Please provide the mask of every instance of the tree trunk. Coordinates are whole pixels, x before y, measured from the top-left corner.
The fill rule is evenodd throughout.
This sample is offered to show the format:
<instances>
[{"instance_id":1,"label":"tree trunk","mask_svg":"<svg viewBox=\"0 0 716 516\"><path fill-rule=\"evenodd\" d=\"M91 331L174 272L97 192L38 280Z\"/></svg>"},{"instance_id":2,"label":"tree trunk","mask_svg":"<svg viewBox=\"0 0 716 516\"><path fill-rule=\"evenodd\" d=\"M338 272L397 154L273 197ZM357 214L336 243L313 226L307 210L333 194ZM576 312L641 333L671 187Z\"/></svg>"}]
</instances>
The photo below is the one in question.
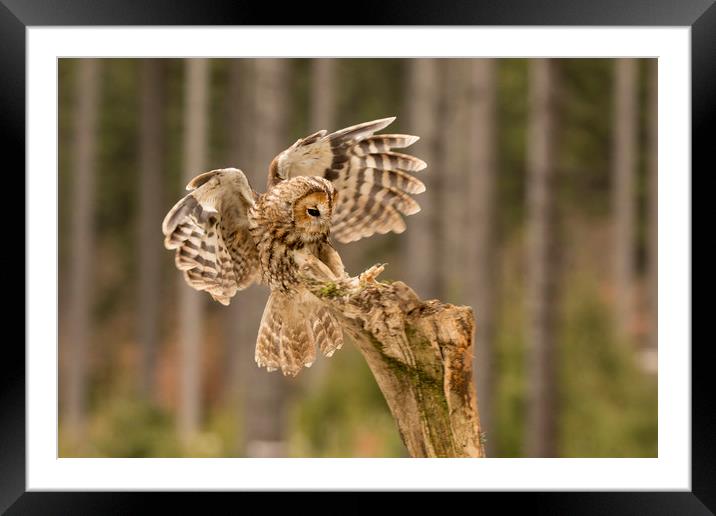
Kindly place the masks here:
<instances>
[{"instance_id":1,"label":"tree trunk","mask_svg":"<svg viewBox=\"0 0 716 516\"><path fill-rule=\"evenodd\" d=\"M311 127L308 132L313 132L324 128L330 132L337 129L335 126L336 122L336 109L337 105L336 96L336 79L337 67L336 59L322 58L316 58L311 61L312 66L311 71L312 88L311 89L311 112L310 119Z\"/></svg>"},{"instance_id":2,"label":"tree trunk","mask_svg":"<svg viewBox=\"0 0 716 516\"><path fill-rule=\"evenodd\" d=\"M254 360L254 349L261 315L267 299L266 291L255 286L247 291L246 302L241 304L247 309L244 320L251 321L251 325L245 325L243 339L250 351L248 381L251 388L246 391L245 416L245 454L250 457L284 457L287 452L285 438L287 379L279 374L268 374L257 367ZM254 102L255 109L254 128L254 161L249 180L251 185L260 185L265 182L269 163L278 152L286 147L287 80L289 79L286 60L278 59L257 59L255 63Z\"/></svg>"},{"instance_id":3,"label":"tree trunk","mask_svg":"<svg viewBox=\"0 0 716 516\"><path fill-rule=\"evenodd\" d=\"M137 318L139 322L139 341L141 345L141 355L139 371L139 391L144 399L156 401L155 376L159 338L161 271L161 248L155 244L161 236L159 228L156 221L161 219L163 162L164 72L163 60L159 59L142 60L141 75L140 151L139 183L140 187L138 230L139 264L139 293Z\"/></svg>"},{"instance_id":4,"label":"tree trunk","mask_svg":"<svg viewBox=\"0 0 716 516\"><path fill-rule=\"evenodd\" d=\"M388 284L376 282L375 278L382 270L382 266L372 268L358 277L336 283L315 284L310 289L324 301L341 320L343 328L350 335L367 362L395 419L402 439L412 457L484 457L476 397L472 376L472 344L474 320L471 308L446 304L436 300L421 301L414 292L401 281Z\"/></svg>"},{"instance_id":5,"label":"tree trunk","mask_svg":"<svg viewBox=\"0 0 716 516\"><path fill-rule=\"evenodd\" d=\"M442 253L439 268L441 276L442 297L453 300L463 299L465 292L462 273L465 269L465 241L466 207L460 198L465 192L465 182L467 178L465 171L467 113L465 112L467 59L446 59L441 62L443 69L443 94L440 172L441 180L439 184L441 202L439 211L440 223L439 234L442 240L439 248L450 252Z\"/></svg>"},{"instance_id":6,"label":"tree trunk","mask_svg":"<svg viewBox=\"0 0 716 516\"><path fill-rule=\"evenodd\" d=\"M493 230L495 216L494 207L496 168L495 151L496 119L495 84L496 62L491 59L476 59L471 64L469 104L468 151L467 184L465 190L467 198L465 203L470 234L466 240L468 265L465 269L466 300L477 312L480 330L476 343L473 368L481 402L480 410L482 425L488 432L492 428L493 372L494 364L492 347L494 312L493 278L495 273ZM487 439L487 451L492 451L491 441Z\"/></svg>"},{"instance_id":7,"label":"tree trunk","mask_svg":"<svg viewBox=\"0 0 716 516\"><path fill-rule=\"evenodd\" d=\"M630 324L633 320L633 288L635 260L634 251L635 200L634 193L636 135L637 127L637 62L633 59L617 59L615 65L614 145L613 193L615 261L614 265L615 299L614 304L618 331L622 337L627 336Z\"/></svg>"},{"instance_id":8,"label":"tree trunk","mask_svg":"<svg viewBox=\"0 0 716 516\"><path fill-rule=\"evenodd\" d=\"M547 59L530 60L529 83L530 92L529 105L527 163L528 270L527 287L527 299L528 325L527 329L528 353L528 419L526 440L527 454L533 457L550 457L556 455L556 424L555 420L556 360L553 322L555 301L554 296L554 275L553 270L554 230L552 222L554 207L553 191L554 157L555 95L554 62Z\"/></svg>"},{"instance_id":9,"label":"tree trunk","mask_svg":"<svg viewBox=\"0 0 716 516\"><path fill-rule=\"evenodd\" d=\"M650 346L653 357L651 361L654 373L657 369L658 337L658 59L653 59L648 62L649 77L648 138L648 271L648 293L650 309Z\"/></svg>"},{"instance_id":10,"label":"tree trunk","mask_svg":"<svg viewBox=\"0 0 716 516\"><path fill-rule=\"evenodd\" d=\"M81 59L78 64L76 92L77 96L77 110L74 131L74 150L73 207L71 232L72 236L70 280L70 302L67 365L68 363L65 416L69 441L76 446L83 442L86 424L87 358L92 323L91 316L93 262L92 258L95 254L93 220L97 142L96 143L100 80L100 63L94 59Z\"/></svg>"},{"instance_id":11,"label":"tree trunk","mask_svg":"<svg viewBox=\"0 0 716 516\"><path fill-rule=\"evenodd\" d=\"M179 433L185 443L189 442L198 432L200 421L200 398L201 386L200 351L202 331L202 312L203 298L202 293L192 290L181 277L179 286L180 302L180 362L181 366L180 383ZM187 59L186 64L186 78L184 132L184 168L183 179L185 184L198 173L205 171L206 163L208 128L207 120L208 114L209 62L205 59Z\"/></svg>"},{"instance_id":12,"label":"tree trunk","mask_svg":"<svg viewBox=\"0 0 716 516\"><path fill-rule=\"evenodd\" d=\"M439 231L435 207L437 190L434 186L441 173L440 164L436 162L437 158L439 128L436 123L439 112L439 61L434 59L410 59L408 94L409 103L410 133L421 135L421 139L415 144L414 153L429 164L425 172L432 186L416 198L421 207L421 212L411 217L409 230L404 234L405 252L406 275L409 282L421 296L434 297L438 295L438 261L437 256L438 244L435 237Z\"/></svg>"}]
</instances>

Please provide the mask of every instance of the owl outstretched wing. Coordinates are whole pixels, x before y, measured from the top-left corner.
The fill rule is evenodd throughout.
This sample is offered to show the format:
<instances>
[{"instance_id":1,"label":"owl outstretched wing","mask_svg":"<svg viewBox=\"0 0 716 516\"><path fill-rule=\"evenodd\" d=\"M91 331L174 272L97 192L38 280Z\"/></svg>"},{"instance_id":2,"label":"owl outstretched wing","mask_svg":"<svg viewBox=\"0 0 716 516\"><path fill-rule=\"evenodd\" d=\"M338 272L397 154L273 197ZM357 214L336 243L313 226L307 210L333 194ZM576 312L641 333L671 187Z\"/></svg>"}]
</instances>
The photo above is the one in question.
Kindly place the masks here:
<instances>
[{"instance_id":1,"label":"owl outstretched wing","mask_svg":"<svg viewBox=\"0 0 716 516\"><path fill-rule=\"evenodd\" d=\"M427 167L425 162L413 156L397 152L392 149L408 147L417 141L420 137L400 134L374 134L394 121L395 116L352 126L329 134L323 130L301 139L277 156L272 162L269 173L269 188L282 180L301 175L319 175L333 182L337 192L337 199L331 225L331 232L338 241L345 243L368 237L375 233L402 232L407 228L401 215L412 215L420 210L419 204L410 196L425 191L425 185L411 174Z\"/></svg>"},{"instance_id":2,"label":"owl outstretched wing","mask_svg":"<svg viewBox=\"0 0 716 516\"><path fill-rule=\"evenodd\" d=\"M173 206L163 221L162 228L165 237L164 244L167 249L175 250L175 264L183 273L188 284L197 290L205 291L222 304L227 305L238 290L244 289L259 278L258 252L249 231L247 213L255 200L255 195L243 173L236 169L219 169L204 173L194 178L186 187L190 192Z\"/></svg>"}]
</instances>

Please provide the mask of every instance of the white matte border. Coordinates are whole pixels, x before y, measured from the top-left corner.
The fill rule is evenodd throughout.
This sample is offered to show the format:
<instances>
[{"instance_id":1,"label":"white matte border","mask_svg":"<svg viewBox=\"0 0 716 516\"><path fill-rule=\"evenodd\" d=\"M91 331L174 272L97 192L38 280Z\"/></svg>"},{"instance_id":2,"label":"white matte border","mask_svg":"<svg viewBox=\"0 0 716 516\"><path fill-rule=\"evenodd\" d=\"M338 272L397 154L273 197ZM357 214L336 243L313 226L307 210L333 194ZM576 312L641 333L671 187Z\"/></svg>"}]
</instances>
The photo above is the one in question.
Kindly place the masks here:
<instances>
[{"instance_id":1,"label":"white matte border","mask_svg":"<svg viewBox=\"0 0 716 516\"><path fill-rule=\"evenodd\" d=\"M657 28L485 27L427 28L398 27L380 28L212 28L29 27L27 31L27 327L27 490L274 489L393 489L576 490L690 490L691 411L690 252L690 154L690 29L686 27ZM165 57L320 57L659 57L659 292L658 459L172 459L57 459L57 234L47 229L57 226L57 57Z\"/></svg>"}]
</instances>

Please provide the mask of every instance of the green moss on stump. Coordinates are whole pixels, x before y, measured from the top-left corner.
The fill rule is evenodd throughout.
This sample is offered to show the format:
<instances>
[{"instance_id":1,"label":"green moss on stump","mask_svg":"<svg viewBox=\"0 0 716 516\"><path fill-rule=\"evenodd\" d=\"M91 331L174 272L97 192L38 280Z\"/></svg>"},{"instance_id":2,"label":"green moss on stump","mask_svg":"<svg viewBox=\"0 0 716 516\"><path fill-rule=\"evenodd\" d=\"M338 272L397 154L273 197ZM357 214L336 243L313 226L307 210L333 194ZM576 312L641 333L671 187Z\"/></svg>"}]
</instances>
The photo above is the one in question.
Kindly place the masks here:
<instances>
[{"instance_id":1,"label":"green moss on stump","mask_svg":"<svg viewBox=\"0 0 716 516\"><path fill-rule=\"evenodd\" d=\"M332 282L328 282L319 290L320 296L328 298L334 298L339 297L345 294L345 291L339 287L336 283Z\"/></svg>"}]
</instances>

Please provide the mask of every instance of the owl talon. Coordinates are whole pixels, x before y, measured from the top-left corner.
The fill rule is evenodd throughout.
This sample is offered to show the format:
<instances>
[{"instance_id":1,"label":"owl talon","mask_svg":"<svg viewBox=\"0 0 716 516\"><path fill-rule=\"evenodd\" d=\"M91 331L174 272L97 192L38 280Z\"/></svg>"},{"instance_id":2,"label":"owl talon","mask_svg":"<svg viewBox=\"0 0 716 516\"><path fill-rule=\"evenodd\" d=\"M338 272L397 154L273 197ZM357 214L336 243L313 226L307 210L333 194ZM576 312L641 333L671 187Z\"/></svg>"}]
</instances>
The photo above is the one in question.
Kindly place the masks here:
<instances>
[{"instance_id":1,"label":"owl talon","mask_svg":"<svg viewBox=\"0 0 716 516\"><path fill-rule=\"evenodd\" d=\"M375 283L377 278L384 270L386 264L376 264L365 271L359 275L359 280L360 284L364 286L370 283Z\"/></svg>"}]
</instances>

